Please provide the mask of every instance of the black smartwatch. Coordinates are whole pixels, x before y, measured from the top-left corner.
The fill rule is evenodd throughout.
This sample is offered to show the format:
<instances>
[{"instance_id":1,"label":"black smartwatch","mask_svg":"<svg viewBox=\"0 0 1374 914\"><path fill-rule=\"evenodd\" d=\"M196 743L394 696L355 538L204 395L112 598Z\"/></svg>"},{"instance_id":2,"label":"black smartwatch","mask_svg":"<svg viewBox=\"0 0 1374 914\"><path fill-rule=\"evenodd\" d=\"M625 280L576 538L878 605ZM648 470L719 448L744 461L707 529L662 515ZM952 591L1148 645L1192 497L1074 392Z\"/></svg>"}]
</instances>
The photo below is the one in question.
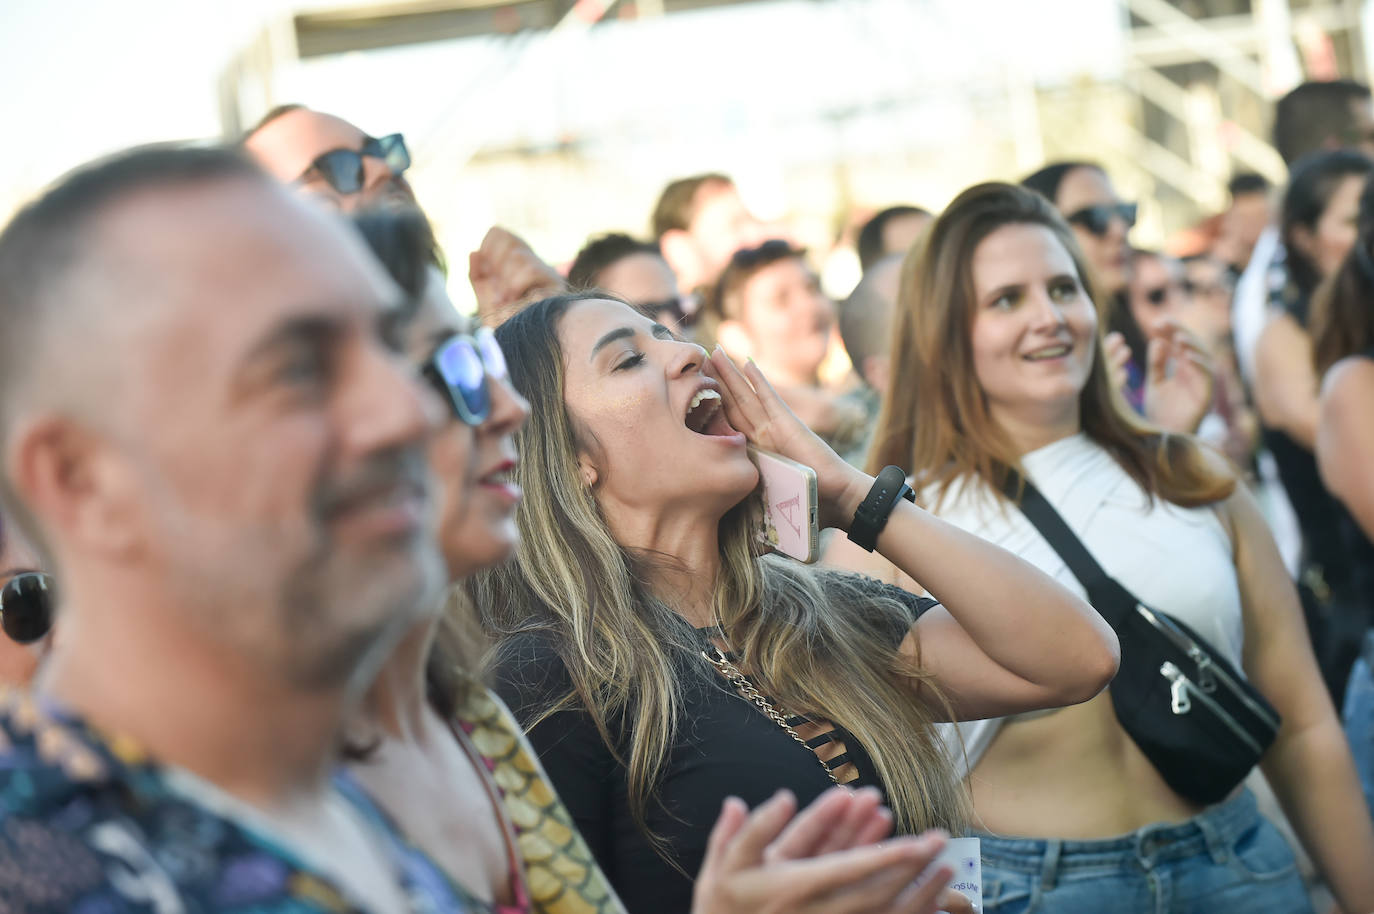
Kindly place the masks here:
<instances>
[{"instance_id":1,"label":"black smartwatch","mask_svg":"<svg viewBox=\"0 0 1374 914\"><path fill-rule=\"evenodd\" d=\"M878 536L884 528L892 511L899 500L903 499L915 503L914 490L906 484L905 473L898 467L889 465L879 472L871 489L856 511L848 535L850 540L871 553L875 549Z\"/></svg>"}]
</instances>

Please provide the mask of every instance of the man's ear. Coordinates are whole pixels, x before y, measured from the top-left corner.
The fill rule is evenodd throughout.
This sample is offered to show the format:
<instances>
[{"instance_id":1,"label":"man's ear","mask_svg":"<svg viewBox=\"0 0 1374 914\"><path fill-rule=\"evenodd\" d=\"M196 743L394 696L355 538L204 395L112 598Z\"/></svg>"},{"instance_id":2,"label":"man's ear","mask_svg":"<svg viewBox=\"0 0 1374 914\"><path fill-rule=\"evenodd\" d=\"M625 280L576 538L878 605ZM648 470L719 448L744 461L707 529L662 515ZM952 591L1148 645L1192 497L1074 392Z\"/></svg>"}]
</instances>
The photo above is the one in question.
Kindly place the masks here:
<instances>
[{"instance_id":1,"label":"man's ear","mask_svg":"<svg viewBox=\"0 0 1374 914\"><path fill-rule=\"evenodd\" d=\"M659 245L664 258L676 276L680 287L685 291L692 291L703 282L703 266L694 241L686 231L679 229L671 229L659 238Z\"/></svg>"},{"instance_id":2,"label":"man's ear","mask_svg":"<svg viewBox=\"0 0 1374 914\"><path fill-rule=\"evenodd\" d=\"M732 319L724 319L719 324L716 331L717 340L732 360L739 362L755 356L753 338L742 322Z\"/></svg>"},{"instance_id":3,"label":"man's ear","mask_svg":"<svg viewBox=\"0 0 1374 914\"><path fill-rule=\"evenodd\" d=\"M41 528L59 542L75 545L80 552L97 552L116 557L128 557L137 544L139 503L127 466L104 440L90 429L62 417L47 416L20 425L10 443L6 468L9 480Z\"/></svg>"}]
</instances>

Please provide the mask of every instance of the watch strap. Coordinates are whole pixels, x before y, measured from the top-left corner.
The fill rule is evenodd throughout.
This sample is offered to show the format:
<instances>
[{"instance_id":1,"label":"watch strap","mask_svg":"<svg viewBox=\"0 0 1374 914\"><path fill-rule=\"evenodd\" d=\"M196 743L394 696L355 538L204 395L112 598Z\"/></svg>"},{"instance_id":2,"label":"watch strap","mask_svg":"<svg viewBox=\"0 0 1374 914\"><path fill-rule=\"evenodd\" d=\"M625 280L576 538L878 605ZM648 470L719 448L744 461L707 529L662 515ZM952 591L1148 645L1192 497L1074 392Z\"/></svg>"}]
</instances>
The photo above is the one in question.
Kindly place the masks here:
<instances>
[{"instance_id":1,"label":"watch strap","mask_svg":"<svg viewBox=\"0 0 1374 914\"><path fill-rule=\"evenodd\" d=\"M915 503L915 494L911 487L907 485L905 473L898 467L889 465L879 472L867 496L856 510L848 535L849 539L871 553L876 547L877 540L897 503L903 499Z\"/></svg>"}]
</instances>

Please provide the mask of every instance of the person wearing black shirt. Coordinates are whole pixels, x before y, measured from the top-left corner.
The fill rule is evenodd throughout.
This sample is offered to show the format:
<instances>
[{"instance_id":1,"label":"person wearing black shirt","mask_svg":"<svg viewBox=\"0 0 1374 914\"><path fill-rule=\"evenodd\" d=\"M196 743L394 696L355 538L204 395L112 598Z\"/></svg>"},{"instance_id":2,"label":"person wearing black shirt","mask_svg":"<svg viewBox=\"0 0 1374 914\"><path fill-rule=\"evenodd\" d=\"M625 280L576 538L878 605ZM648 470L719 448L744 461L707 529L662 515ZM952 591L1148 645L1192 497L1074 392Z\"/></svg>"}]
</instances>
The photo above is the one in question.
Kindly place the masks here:
<instances>
[{"instance_id":1,"label":"person wearing black shirt","mask_svg":"<svg viewBox=\"0 0 1374 914\"><path fill-rule=\"evenodd\" d=\"M892 496L884 500L879 521L854 522L876 480L849 465L793 416L755 366L740 371L724 354L684 342L628 305L592 294L548 298L516 314L497 331L516 388L531 404L531 421L518 437L521 547L514 562L476 577L470 591L496 641L497 688L519 718L613 886L632 911L686 912L707 830L726 794L752 800L785 786L804 804L835 782L879 789L902 832L962 828L968 802L933 722L1008 713L1085 701L1109 683L1119 659L1115 635L1093 609L1028 564ZM760 479L746 442L816 469L819 524L876 540L876 548L942 601L913 600L884 584L849 574L826 573L762 553Z\"/></svg>"}]
</instances>

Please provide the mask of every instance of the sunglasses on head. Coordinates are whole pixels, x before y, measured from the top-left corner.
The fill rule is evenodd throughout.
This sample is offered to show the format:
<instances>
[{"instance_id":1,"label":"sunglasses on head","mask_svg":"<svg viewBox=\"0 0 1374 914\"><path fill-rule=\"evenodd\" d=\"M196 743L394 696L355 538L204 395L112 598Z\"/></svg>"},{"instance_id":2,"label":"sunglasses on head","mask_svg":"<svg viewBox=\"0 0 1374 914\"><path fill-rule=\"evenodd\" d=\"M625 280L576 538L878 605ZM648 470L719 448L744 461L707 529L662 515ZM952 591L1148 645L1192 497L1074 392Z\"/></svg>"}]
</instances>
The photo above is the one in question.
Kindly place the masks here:
<instances>
[{"instance_id":1,"label":"sunglasses on head","mask_svg":"<svg viewBox=\"0 0 1374 914\"><path fill-rule=\"evenodd\" d=\"M673 298L652 302L641 302L637 307L652 319L660 323L682 325L684 319L690 311L688 296L678 296Z\"/></svg>"},{"instance_id":2,"label":"sunglasses on head","mask_svg":"<svg viewBox=\"0 0 1374 914\"><path fill-rule=\"evenodd\" d=\"M317 157L298 181L302 181L312 173L317 173L338 193L348 195L358 193L363 189L365 177L364 157L376 158L385 162L390 169L393 176L400 176L412 163L402 135L397 133L380 138L367 137L360 150L337 149L326 152Z\"/></svg>"},{"instance_id":3,"label":"sunglasses on head","mask_svg":"<svg viewBox=\"0 0 1374 914\"><path fill-rule=\"evenodd\" d=\"M26 644L38 641L48 633L52 625L54 597L53 579L50 575L39 572L23 572L13 576L0 587L0 626L8 637L17 643Z\"/></svg>"},{"instance_id":4,"label":"sunglasses on head","mask_svg":"<svg viewBox=\"0 0 1374 914\"><path fill-rule=\"evenodd\" d=\"M1135 225L1137 218L1137 203L1119 203L1117 204L1101 204L1082 208L1067 216L1067 221L1071 224L1080 226L1092 234L1099 237L1106 235L1110 228L1113 218L1121 218L1128 230Z\"/></svg>"},{"instance_id":5,"label":"sunglasses on head","mask_svg":"<svg viewBox=\"0 0 1374 914\"><path fill-rule=\"evenodd\" d=\"M422 375L435 385L458 419L470 426L478 426L489 417L491 409L490 379L503 380L508 376L508 369L500 346L491 328L481 328L473 334L456 334L443 341L421 368Z\"/></svg>"}]
</instances>

